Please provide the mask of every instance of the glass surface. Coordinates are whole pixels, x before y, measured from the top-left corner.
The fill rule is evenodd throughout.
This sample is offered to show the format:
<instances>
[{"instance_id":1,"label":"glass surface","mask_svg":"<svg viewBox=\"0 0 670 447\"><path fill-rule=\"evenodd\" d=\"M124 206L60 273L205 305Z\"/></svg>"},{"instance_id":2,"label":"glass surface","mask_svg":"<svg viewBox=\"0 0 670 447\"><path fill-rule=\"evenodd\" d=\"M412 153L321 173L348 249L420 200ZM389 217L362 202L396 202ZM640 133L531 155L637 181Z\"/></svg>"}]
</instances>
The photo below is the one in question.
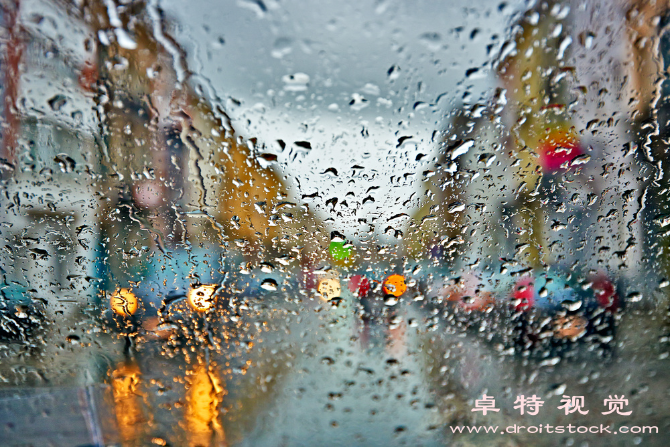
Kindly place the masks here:
<instances>
[{"instance_id":1,"label":"glass surface","mask_svg":"<svg viewBox=\"0 0 670 447\"><path fill-rule=\"evenodd\" d=\"M117 446L593 446L668 445L669 416L670 170L666 159L670 140L670 5L657 1L344 1L6 0L0 14L0 445Z\"/></svg>"}]
</instances>

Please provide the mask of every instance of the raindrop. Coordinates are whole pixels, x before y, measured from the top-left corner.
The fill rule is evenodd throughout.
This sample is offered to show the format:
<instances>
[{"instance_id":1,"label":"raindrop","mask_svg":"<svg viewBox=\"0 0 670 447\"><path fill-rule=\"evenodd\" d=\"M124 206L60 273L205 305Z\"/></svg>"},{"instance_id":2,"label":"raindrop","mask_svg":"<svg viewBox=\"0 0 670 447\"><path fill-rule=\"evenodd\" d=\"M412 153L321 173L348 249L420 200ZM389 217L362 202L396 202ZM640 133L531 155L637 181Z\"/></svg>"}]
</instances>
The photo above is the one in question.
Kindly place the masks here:
<instances>
[{"instance_id":1,"label":"raindrop","mask_svg":"<svg viewBox=\"0 0 670 447\"><path fill-rule=\"evenodd\" d=\"M630 302L634 303L642 301L643 297L642 293L638 292L633 292L629 294L628 294L626 298L628 302Z\"/></svg>"},{"instance_id":2,"label":"raindrop","mask_svg":"<svg viewBox=\"0 0 670 447\"><path fill-rule=\"evenodd\" d=\"M271 273L273 272L275 268L271 263L267 262L264 262L260 264L261 271L265 273Z\"/></svg>"},{"instance_id":3,"label":"raindrop","mask_svg":"<svg viewBox=\"0 0 670 447\"><path fill-rule=\"evenodd\" d=\"M397 65L392 65L387 71L387 75L389 79L390 80L394 80L398 79L399 75L400 69Z\"/></svg>"},{"instance_id":4,"label":"raindrop","mask_svg":"<svg viewBox=\"0 0 670 447\"><path fill-rule=\"evenodd\" d=\"M579 310L582 306L583 303L582 300L565 300L560 304L569 311L574 311L572 312Z\"/></svg>"},{"instance_id":5,"label":"raindrop","mask_svg":"<svg viewBox=\"0 0 670 447\"><path fill-rule=\"evenodd\" d=\"M570 163L571 167L583 165L587 163L591 160L591 156L587 154L583 154L574 158Z\"/></svg>"},{"instance_id":6,"label":"raindrop","mask_svg":"<svg viewBox=\"0 0 670 447\"><path fill-rule=\"evenodd\" d=\"M117 41L120 46L125 49L131 50L135 50L137 47L137 43L130 36L126 31L120 28L116 28L114 31L116 36Z\"/></svg>"},{"instance_id":7,"label":"raindrop","mask_svg":"<svg viewBox=\"0 0 670 447\"><path fill-rule=\"evenodd\" d=\"M345 242L346 239L344 235L341 233L337 231L332 231L331 234L331 242L341 243Z\"/></svg>"},{"instance_id":8,"label":"raindrop","mask_svg":"<svg viewBox=\"0 0 670 447\"><path fill-rule=\"evenodd\" d=\"M302 73L297 73L290 75L286 75L281 78L284 83L284 90L294 92L299 92L306 91L308 87L310 81L310 77L306 74Z\"/></svg>"},{"instance_id":9,"label":"raindrop","mask_svg":"<svg viewBox=\"0 0 670 447\"><path fill-rule=\"evenodd\" d=\"M353 93L352 95L352 99L350 100L349 105L353 111L359 111L369 106L369 104L368 100L361 95L357 93Z\"/></svg>"},{"instance_id":10,"label":"raindrop","mask_svg":"<svg viewBox=\"0 0 670 447\"><path fill-rule=\"evenodd\" d=\"M450 150L451 156L452 161L461 155L466 154L474 145L474 140L469 139L463 142L457 143L457 145Z\"/></svg>"},{"instance_id":11,"label":"raindrop","mask_svg":"<svg viewBox=\"0 0 670 447\"><path fill-rule=\"evenodd\" d=\"M64 96L59 94L60 95L56 95L47 101L50 107L53 111L60 111L67 102L67 97Z\"/></svg>"},{"instance_id":12,"label":"raindrop","mask_svg":"<svg viewBox=\"0 0 670 447\"><path fill-rule=\"evenodd\" d=\"M263 280L260 287L265 290L270 291L276 291L278 287L278 285L277 281L271 278L266 278L268 279Z\"/></svg>"},{"instance_id":13,"label":"raindrop","mask_svg":"<svg viewBox=\"0 0 670 447\"><path fill-rule=\"evenodd\" d=\"M450 204L448 208L448 212L452 214L455 213L465 210L466 205L463 203L459 201L460 202L454 202Z\"/></svg>"},{"instance_id":14,"label":"raindrop","mask_svg":"<svg viewBox=\"0 0 670 447\"><path fill-rule=\"evenodd\" d=\"M66 173L73 172L76 166L76 162L72 158L66 154L58 154L54 159L55 162L57 162L60 168L61 172Z\"/></svg>"},{"instance_id":15,"label":"raindrop","mask_svg":"<svg viewBox=\"0 0 670 447\"><path fill-rule=\"evenodd\" d=\"M585 31L579 34L579 42L584 48L589 49L592 47L595 36L592 32Z\"/></svg>"}]
</instances>

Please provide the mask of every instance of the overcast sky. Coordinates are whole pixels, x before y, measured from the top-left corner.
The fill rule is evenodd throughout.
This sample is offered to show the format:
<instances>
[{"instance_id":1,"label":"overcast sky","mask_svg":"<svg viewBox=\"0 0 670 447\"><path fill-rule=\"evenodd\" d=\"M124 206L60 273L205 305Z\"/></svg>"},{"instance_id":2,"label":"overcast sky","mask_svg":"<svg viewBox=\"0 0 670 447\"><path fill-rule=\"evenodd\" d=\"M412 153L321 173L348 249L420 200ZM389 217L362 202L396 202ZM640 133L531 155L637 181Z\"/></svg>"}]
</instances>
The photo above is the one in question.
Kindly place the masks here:
<instances>
[{"instance_id":1,"label":"overcast sky","mask_svg":"<svg viewBox=\"0 0 670 447\"><path fill-rule=\"evenodd\" d=\"M175 29L170 31L186 52L188 66L211 99L217 98L231 115L237 131L248 137L255 137L269 146L276 140L311 142L312 151L286 149L279 160L294 187L300 185L300 194L320 193L322 199L317 206L334 197L344 200L348 192L350 209L335 207L334 225L350 228L357 219L351 208L358 208L358 216L377 213L384 217L393 215L422 183L419 175L394 183L390 177L427 169L427 165L416 162L416 153L433 154L437 145L430 142L433 131L443 129L446 113L462 102L473 102L488 95L495 82L489 71L490 62L505 40L512 15L521 8L520 2L481 1L474 4L468 1L339 1L335 2L261 1L219 2L215 7L210 0L194 0L186 8L181 0L164 0L160 4ZM375 201L358 206L373 185L381 188L372 192ZM478 74L466 80L466 69L479 68ZM399 136L413 136L400 147L396 148ZM338 171L338 176L324 172L331 167ZM354 165L363 166L365 170L351 170ZM419 193L410 204L417 207Z\"/></svg>"}]
</instances>

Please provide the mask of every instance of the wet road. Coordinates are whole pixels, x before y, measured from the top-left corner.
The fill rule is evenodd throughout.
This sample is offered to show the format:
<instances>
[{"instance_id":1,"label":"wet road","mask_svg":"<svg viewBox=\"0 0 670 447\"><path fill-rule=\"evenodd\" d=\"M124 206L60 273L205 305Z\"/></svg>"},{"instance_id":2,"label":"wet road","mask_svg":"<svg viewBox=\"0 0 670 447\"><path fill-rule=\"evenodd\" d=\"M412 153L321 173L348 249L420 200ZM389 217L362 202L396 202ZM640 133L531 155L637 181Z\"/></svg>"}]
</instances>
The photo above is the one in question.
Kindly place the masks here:
<instances>
[{"instance_id":1,"label":"wet road","mask_svg":"<svg viewBox=\"0 0 670 447\"><path fill-rule=\"evenodd\" d=\"M15 345L4 351L0 371L4 392L19 386L63 390L73 386L105 384L106 398L98 404L101 414L115 414L115 427L106 429L112 438L125 445L155 445L324 446L354 445L367 446L398 445L429 446L450 444L538 446L588 442L592 445L664 445L662 435L628 435L452 434L451 426L476 424L509 425L657 425L661 434L670 429L666 400L670 375L667 355L657 341L665 329L661 319L650 319L648 313L630 313L620 322L617 349L612 357L604 360L585 346L557 362L500 353L500 347L482 335L458 329L445 320L431 320L430 313L415 303L397 303L396 324L364 322L356 316L349 296L336 308L322 301L305 298L300 302L251 306L239 323L245 338L224 338L229 330L212 324L213 339L221 340L217 349L195 343L185 349L189 354L167 348L164 340L139 342L124 356L125 339L91 330L96 324L83 328L78 342L69 344L39 343L30 351ZM546 403L537 416L520 416L513 406L516 395L538 394ZM602 401L610 394L625 394L629 399L630 416L602 415ZM562 395L584 395L589 415L565 415L557 408ZM494 396L500 413L481 416L470 411L483 393ZM18 445L26 435L4 426L4 434L10 445ZM50 425L48 416L43 426L62 431L62 421ZM43 335L47 341L63 334L62 330Z\"/></svg>"}]
</instances>

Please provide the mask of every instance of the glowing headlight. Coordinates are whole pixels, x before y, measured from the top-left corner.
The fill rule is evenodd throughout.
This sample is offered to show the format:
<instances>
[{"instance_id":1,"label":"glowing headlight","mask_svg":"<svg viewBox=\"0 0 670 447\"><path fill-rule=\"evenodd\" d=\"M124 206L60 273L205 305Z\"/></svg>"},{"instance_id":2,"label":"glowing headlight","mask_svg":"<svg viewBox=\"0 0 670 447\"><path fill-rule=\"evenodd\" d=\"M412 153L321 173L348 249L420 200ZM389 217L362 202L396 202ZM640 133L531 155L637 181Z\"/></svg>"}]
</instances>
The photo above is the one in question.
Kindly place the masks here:
<instances>
[{"instance_id":1,"label":"glowing headlight","mask_svg":"<svg viewBox=\"0 0 670 447\"><path fill-rule=\"evenodd\" d=\"M218 285L202 285L191 287L187 296L188 302L192 309L199 312L207 312L215 303L216 299L215 294L218 288Z\"/></svg>"},{"instance_id":2,"label":"glowing headlight","mask_svg":"<svg viewBox=\"0 0 670 447\"><path fill-rule=\"evenodd\" d=\"M138 298L134 294L130 288L118 288L112 295L110 301L111 309L117 314L123 316L131 316L137 311L138 305Z\"/></svg>"}]
</instances>

